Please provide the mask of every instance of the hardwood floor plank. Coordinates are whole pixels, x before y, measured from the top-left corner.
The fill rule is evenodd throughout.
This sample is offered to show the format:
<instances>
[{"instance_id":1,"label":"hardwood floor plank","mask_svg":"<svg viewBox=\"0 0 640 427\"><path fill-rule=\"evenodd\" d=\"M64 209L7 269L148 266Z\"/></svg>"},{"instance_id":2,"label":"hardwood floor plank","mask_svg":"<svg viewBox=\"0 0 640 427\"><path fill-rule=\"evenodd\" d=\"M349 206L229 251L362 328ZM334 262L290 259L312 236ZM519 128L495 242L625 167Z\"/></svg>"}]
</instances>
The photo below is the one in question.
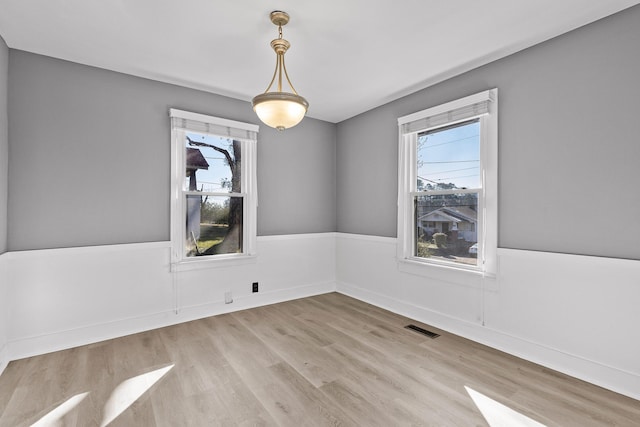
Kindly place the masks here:
<instances>
[{"instance_id":1,"label":"hardwood floor plank","mask_svg":"<svg viewBox=\"0 0 640 427\"><path fill-rule=\"evenodd\" d=\"M278 354L274 352L259 338L254 334L231 314L224 315L201 319L208 335L219 344L219 347L224 354L231 354L235 357L249 358L252 365L257 365L265 368L282 362L282 358Z\"/></svg>"},{"instance_id":2,"label":"hardwood floor plank","mask_svg":"<svg viewBox=\"0 0 640 427\"><path fill-rule=\"evenodd\" d=\"M416 425L425 420L423 416L427 412L431 421L448 419L450 420L467 421L476 415L472 405L459 405L453 403L451 393L433 387L428 379L420 378L418 373L413 372L394 360L385 359L383 364L371 363L369 359L362 358L362 353L352 352L350 348L336 344L332 348L343 357L343 362L352 368L341 380L344 384L377 407L382 408L386 414L393 414L393 418L399 425ZM455 408L455 413L449 413L441 408ZM403 401L404 405L398 406L397 401ZM477 421L482 421L480 416Z\"/></svg>"},{"instance_id":3,"label":"hardwood floor plank","mask_svg":"<svg viewBox=\"0 0 640 427\"><path fill-rule=\"evenodd\" d=\"M332 293L194 321L68 350L11 362L0 378L0 426L28 426L50 415L58 418L51 423L68 426L99 426L110 420L110 426L234 426L238 425L299 426L384 426L407 425L446 426L487 426L482 407L487 401L548 426L640 426L640 402L437 329L337 293ZM442 335L436 340L403 328L410 322ZM485 399L476 404L472 395Z\"/></svg>"},{"instance_id":4,"label":"hardwood floor plank","mask_svg":"<svg viewBox=\"0 0 640 427\"><path fill-rule=\"evenodd\" d=\"M284 318L271 307L263 307L232 314L260 338L265 344L299 372L309 381L316 386L331 382L339 377L343 368L337 361L332 359L320 345L311 337L307 335L303 331L295 329L296 320L292 318Z\"/></svg>"},{"instance_id":5,"label":"hardwood floor plank","mask_svg":"<svg viewBox=\"0 0 640 427\"><path fill-rule=\"evenodd\" d=\"M359 425L374 426L391 426L397 424L390 414L385 413L382 409L377 407L372 403L366 400L364 396L360 394L355 390L351 388L340 380L335 380L320 387L320 390L332 400L334 405L339 406L352 417L358 420Z\"/></svg>"},{"instance_id":6,"label":"hardwood floor plank","mask_svg":"<svg viewBox=\"0 0 640 427\"><path fill-rule=\"evenodd\" d=\"M253 425L267 425L275 422L230 364L213 340L202 331L203 322L191 322L179 325L168 334L171 341L180 344L175 346L168 346L174 368L171 373L181 384L182 396L178 395L171 399L173 410L169 412L164 408L162 425L181 425L183 413L181 409L183 402L179 397L187 397L188 405L197 407L198 418L192 421L197 424L199 422L210 423L213 419L234 425L248 424ZM156 400L156 406L166 406L167 400Z\"/></svg>"},{"instance_id":7,"label":"hardwood floor plank","mask_svg":"<svg viewBox=\"0 0 640 427\"><path fill-rule=\"evenodd\" d=\"M209 333L221 342L220 348L225 357L273 418L281 425L355 425L355 422L351 420L337 408L333 408L324 396L310 383L274 352L248 329L231 315L224 315L203 320L209 328Z\"/></svg>"}]
</instances>

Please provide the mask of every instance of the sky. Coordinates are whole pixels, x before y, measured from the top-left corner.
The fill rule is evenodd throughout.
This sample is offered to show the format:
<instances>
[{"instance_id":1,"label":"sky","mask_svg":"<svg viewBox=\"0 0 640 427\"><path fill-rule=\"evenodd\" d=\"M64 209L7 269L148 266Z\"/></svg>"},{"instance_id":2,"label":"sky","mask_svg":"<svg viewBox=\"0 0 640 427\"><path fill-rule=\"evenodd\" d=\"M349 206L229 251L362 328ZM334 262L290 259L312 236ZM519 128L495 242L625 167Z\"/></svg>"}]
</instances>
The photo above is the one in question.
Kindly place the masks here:
<instances>
[{"instance_id":1,"label":"sky","mask_svg":"<svg viewBox=\"0 0 640 427\"><path fill-rule=\"evenodd\" d=\"M223 154L218 152L211 148L198 146L192 146L185 140L186 147L199 149L209 164L208 170L202 169L197 170L196 174L197 182L197 189L207 192L222 192L227 193L231 190L227 188L222 188L222 179L231 180L231 172ZM229 150L230 154L233 155L233 150L229 148L230 142L227 138L223 138L207 135L188 132L187 135L191 140L208 144L215 145L221 148ZM185 189L188 189L188 177L185 181Z\"/></svg>"},{"instance_id":2,"label":"sky","mask_svg":"<svg viewBox=\"0 0 640 427\"><path fill-rule=\"evenodd\" d=\"M457 188L480 188L480 154L479 150L480 144L480 122L476 120L462 126L427 132L418 136L418 162L417 175L425 184L448 183L454 183Z\"/></svg>"}]
</instances>

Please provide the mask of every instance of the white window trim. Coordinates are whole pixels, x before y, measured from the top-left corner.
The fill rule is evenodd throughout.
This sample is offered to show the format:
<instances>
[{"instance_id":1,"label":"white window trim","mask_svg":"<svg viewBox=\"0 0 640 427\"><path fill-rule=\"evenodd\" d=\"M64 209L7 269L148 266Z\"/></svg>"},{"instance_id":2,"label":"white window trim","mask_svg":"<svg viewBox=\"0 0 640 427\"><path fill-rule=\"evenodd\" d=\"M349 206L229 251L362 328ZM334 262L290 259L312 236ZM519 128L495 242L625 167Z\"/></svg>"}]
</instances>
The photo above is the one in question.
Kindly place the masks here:
<instances>
[{"instance_id":1,"label":"white window trim","mask_svg":"<svg viewBox=\"0 0 640 427\"><path fill-rule=\"evenodd\" d=\"M465 282L464 277L475 276L495 277L497 270L498 220L498 92L495 88L398 118L399 132L398 185L398 230L397 259L400 270L410 273L438 278L442 278L443 274L451 276L453 282ZM413 255L414 237L413 199L416 194L416 149L418 133L445 126L441 124L409 133L403 133L403 125L423 119L488 101L490 112L445 123L447 125L479 118L481 125L481 145L480 160L482 191L479 200L479 217L478 236L479 250L477 267L417 257Z\"/></svg>"},{"instance_id":2,"label":"white window trim","mask_svg":"<svg viewBox=\"0 0 640 427\"><path fill-rule=\"evenodd\" d=\"M199 122L213 129L212 131L198 130L194 132L216 136L224 136L243 132L254 137L243 137L234 136L231 138L242 141L242 168L241 187L243 191L236 194L243 197L243 254L225 254L203 257L184 258L183 254L186 230L184 226L186 206L185 192L182 187L184 180L184 141L187 130L171 125L171 139L172 143L171 158L172 171L171 178L171 271L180 271L216 267L224 267L256 262L257 230L257 140L256 136L259 129L257 125L246 123L175 109L170 109L169 114L171 118L179 118ZM220 193L219 196L229 196L229 193Z\"/></svg>"}]
</instances>

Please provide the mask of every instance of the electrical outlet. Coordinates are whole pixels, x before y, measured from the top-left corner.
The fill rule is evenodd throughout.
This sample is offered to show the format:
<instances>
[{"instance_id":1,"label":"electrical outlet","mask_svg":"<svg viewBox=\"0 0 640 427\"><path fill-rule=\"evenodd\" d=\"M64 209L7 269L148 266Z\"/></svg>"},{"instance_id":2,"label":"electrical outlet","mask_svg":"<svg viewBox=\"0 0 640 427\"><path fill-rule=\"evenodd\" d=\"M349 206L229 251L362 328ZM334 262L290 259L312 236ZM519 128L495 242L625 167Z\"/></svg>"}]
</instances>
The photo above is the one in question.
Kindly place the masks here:
<instances>
[{"instance_id":1,"label":"electrical outlet","mask_svg":"<svg viewBox=\"0 0 640 427\"><path fill-rule=\"evenodd\" d=\"M253 282L252 285L252 292L255 293L259 292L259 283L257 282Z\"/></svg>"},{"instance_id":2,"label":"electrical outlet","mask_svg":"<svg viewBox=\"0 0 640 427\"><path fill-rule=\"evenodd\" d=\"M225 304L231 304L233 301L232 292L230 291L226 291L224 295L225 300Z\"/></svg>"}]
</instances>

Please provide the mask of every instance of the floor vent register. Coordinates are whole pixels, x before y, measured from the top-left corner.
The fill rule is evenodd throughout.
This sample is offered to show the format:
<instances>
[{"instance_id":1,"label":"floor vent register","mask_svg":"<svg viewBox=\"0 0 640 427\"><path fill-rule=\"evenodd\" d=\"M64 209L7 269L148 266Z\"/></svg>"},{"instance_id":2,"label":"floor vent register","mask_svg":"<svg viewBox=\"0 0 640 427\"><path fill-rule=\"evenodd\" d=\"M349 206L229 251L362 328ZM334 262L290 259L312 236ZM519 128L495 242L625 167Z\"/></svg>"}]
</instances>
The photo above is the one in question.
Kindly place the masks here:
<instances>
[{"instance_id":1,"label":"floor vent register","mask_svg":"<svg viewBox=\"0 0 640 427\"><path fill-rule=\"evenodd\" d=\"M434 339L440 336L439 334L430 331L415 325L411 324L404 327L407 329L412 330L428 337Z\"/></svg>"}]
</instances>

